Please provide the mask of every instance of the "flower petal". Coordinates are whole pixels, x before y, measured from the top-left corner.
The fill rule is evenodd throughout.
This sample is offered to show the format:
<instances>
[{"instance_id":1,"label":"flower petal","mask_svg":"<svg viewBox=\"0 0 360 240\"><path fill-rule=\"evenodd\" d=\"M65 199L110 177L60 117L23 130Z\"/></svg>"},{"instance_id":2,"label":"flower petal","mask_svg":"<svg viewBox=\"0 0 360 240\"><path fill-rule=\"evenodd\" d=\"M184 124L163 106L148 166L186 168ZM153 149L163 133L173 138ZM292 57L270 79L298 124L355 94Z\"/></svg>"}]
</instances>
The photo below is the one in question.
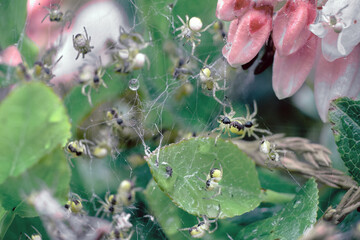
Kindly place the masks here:
<instances>
[{"instance_id":1,"label":"flower petal","mask_svg":"<svg viewBox=\"0 0 360 240\"><path fill-rule=\"evenodd\" d=\"M10 46L1 52L0 57L0 64L5 64L11 66L15 66L23 62L22 61L21 55L19 51L16 46Z\"/></svg>"},{"instance_id":2,"label":"flower petal","mask_svg":"<svg viewBox=\"0 0 360 240\"><path fill-rule=\"evenodd\" d=\"M286 98L292 96L302 85L306 79L312 68L315 60L317 44L317 39L319 38L312 34L304 46L296 52L290 55L286 56L282 56L278 54L278 51L276 51L274 59L273 70L273 78L272 82L274 91L277 97L280 99Z\"/></svg>"},{"instance_id":3,"label":"flower petal","mask_svg":"<svg viewBox=\"0 0 360 240\"><path fill-rule=\"evenodd\" d=\"M337 47L340 53L341 53L345 56L349 54L354 48L354 47L360 43L360 15L358 15L354 20L351 27L343 29L338 38Z\"/></svg>"},{"instance_id":4,"label":"flower petal","mask_svg":"<svg viewBox=\"0 0 360 240\"><path fill-rule=\"evenodd\" d=\"M29 38L33 41L41 48L45 47L49 47L58 37L61 31L60 32L59 24L49 21L49 16L42 22L41 22L48 12L43 6L49 6L59 1L43 0L29 0L27 3L27 10L28 14L27 16L26 33Z\"/></svg>"},{"instance_id":5,"label":"flower petal","mask_svg":"<svg viewBox=\"0 0 360 240\"><path fill-rule=\"evenodd\" d=\"M316 7L312 4L307 1L288 1L285 6L278 11L274 19L273 40L279 55L288 55L294 53L304 45L311 34L308 27L315 19L316 15Z\"/></svg>"},{"instance_id":6,"label":"flower petal","mask_svg":"<svg viewBox=\"0 0 360 240\"><path fill-rule=\"evenodd\" d=\"M320 22L317 22L319 23L309 25L309 29L312 33L316 35L320 38L324 38L328 32L330 28L329 26L324 23Z\"/></svg>"},{"instance_id":7,"label":"flower petal","mask_svg":"<svg viewBox=\"0 0 360 240\"><path fill-rule=\"evenodd\" d=\"M236 24L236 29L235 33L231 33L228 40L228 44L224 46L223 51L224 55L227 59L230 65L234 67L237 67L246 63L250 61L254 58L268 38L269 34L271 30L272 20L272 8L268 6L266 6L259 8L254 8L246 12L246 13L239 21L231 24ZM231 26L231 30L234 31L235 26Z\"/></svg>"},{"instance_id":8,"label":"flower petal","mask_svg":"<svg viewBox=\"0 0 360 240\"><path fill-rule=\"evenodd\" d=\"M345 56L340 52L336 46L337 46L337 43L339 34L334 32L332 29L330 29L327 34L323 39L322 37L322 54L326 60L331 62L339 58L341 58Z\"/></svg>"},{"instance_id":9,"label":"flower petal","mask_svg":"<svg viewBox=\"0 0 360 240\"><path fill-rule=\"evenodd\" d=\"M223 55L226 59L227 57L229 52L231 47L230 48L231 44L228 44L232 42L233 42L235 34L236 34L237 28L239 23L239 19L234 19L230 24L227 36L227 44L223 47L222 52Z\"/></svg>"},{"instance_id":10,"label":"flower petal","mask_svg":"<svg viewBox=\"0 0 360 240\"><path fill-rule=\"evenodd\" d=\"M230 21L238 17L240 17L248 10L252 3L252 1L250 0L218 0L216 12L216 17L222 20L226 21Z\"/></svg>"},{"instance_id":11,"label":"flower petal","mask_svg":"<svg viewBox=\"0 0 360 240\"><path fill-rule=\"evenodd\" d=\"M340 58L332 62L327 61L324 57L320 56L315 75L315 95L316 105L320 116L323 121L327 121L327 115L330 103L333 99L344 96L352 97L356 97L360 90L360 81L359 74L360 64L360 45L358 45L348 56L344 58Z\"/></svg>"}]
</instances>

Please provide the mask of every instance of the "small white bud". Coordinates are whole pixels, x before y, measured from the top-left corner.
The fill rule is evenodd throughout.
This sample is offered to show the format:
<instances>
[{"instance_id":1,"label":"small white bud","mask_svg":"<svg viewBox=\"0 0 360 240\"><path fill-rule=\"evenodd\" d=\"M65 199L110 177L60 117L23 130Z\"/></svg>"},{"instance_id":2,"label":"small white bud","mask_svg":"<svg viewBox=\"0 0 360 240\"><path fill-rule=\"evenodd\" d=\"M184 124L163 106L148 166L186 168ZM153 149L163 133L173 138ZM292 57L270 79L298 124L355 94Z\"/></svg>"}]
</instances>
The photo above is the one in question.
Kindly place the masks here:
<instances>
[{"instance_id":1,"label":"small white bud","mask_svg":"<svg viewBox=\"0 0 360 240\"><path fill-rule=\"evenodd\" d=\"M201 30L203 25L201 19L197 17L192 17L189 22L189 27L192 31L197 32Z\"/></svg>"}]
</instances>

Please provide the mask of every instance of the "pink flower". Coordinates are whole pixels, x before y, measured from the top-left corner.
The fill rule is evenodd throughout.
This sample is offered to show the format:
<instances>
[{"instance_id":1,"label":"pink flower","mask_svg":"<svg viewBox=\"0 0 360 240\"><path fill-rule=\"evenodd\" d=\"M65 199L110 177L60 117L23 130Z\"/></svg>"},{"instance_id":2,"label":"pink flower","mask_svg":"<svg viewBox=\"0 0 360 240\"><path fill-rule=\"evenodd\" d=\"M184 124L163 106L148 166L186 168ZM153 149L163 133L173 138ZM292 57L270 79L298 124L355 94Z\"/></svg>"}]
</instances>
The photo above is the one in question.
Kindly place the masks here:
<instances>
[{"instance_id":1,"label":"pink flower","mask_svg":"<svg viewBox=\"0 0 360 240\"><path fill-rule=\"evenodd\" d=\"M321 118L325 123L330 102L335 98L343 96L356 97L360 91L360 15L356 13L360 12L360 1L354 0L339 1L335 0L328 0L321 12L321 6L317 14L316 0L289 0L273 17L272 12L277 1L219 0L216 13L217 17L223 20L231 20L228 36L228 43L223 49L223 54L231 66L237 67L251 61L257 54L272 32L272 36L276 49L273 67L273 88L276 95L279 99L290 97L300 88L315 65L315 95L316 105Z\"/></svg>"},{"instance_id":2,"label":"pink flower","mask_svg":"<svg viewBox=\"0 0 360 240\"><path fill-rule=\"evenodd\" d=\"M39 52L43 53L52 46L58 46L58 51L57 55L54 59L54 61L58 59L62 56L62 58L52 70L56 77L52 79L52 83L64 83L72 81L74 75L83 64L85 60L75 60L77 52L74 50L72 36L83 32L84 25L91 38L91 44L95 46L91 53L93 57L86 57L86 63L94 63L98 61L98 56L101 55L102 63L106 64L106 57L104 53L105 44L106 40L110 39L117 40L119 35L119 27L122 26L127 30L128 26L126 14L115 1L109 0L90 0L86 1L80 6L71 1L49 0L28 0L27 5L27 18L25 32L28 37L39 47ZM69 28L67 23L62 32L63 24L58 22L50 22L49 17L44 18L48 12L44 7L50 8L50 4L55 4L61 2L60 9L65 15L68 8L73 11L74 17ZM15 46L10 46L0 54L0 62L14 66L22 62L20 53ZM59 38L62 38L61 44L59 45Z\"/></svg>"}]
</instances>

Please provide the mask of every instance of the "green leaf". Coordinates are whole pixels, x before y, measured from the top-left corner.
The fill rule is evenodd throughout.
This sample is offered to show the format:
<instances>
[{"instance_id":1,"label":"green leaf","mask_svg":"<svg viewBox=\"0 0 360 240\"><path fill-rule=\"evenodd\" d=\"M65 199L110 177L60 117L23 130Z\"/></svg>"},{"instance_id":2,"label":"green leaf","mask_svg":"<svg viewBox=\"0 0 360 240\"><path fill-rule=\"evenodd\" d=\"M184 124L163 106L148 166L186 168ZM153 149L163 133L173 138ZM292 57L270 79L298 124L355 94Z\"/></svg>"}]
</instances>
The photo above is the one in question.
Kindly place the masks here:
<instances>
[{"instance_id":1,"label":"green leaf","mask_svg":"<svg viewBox=\"0 0 360 240\"><path fill-rule=\"evenodd\" d=\"M263 189L272 190L277 192L286 193L296 193L299 187L287 178L286 179L283 175L282 176L280 171L274 170L270 170L266 168L261 167L257 167L257 170L259 177L260 182Z\"/></svg>"},{"instance_id":2,"label":"green leaf","mask_svg":"<svg viewBox=\"0 0 360 240\"><path fill-rule=\"evenodd\" d=\"M40 233L42 238L40 239L45 240L50 240L49 236L48 236L46 231L40 218L39 217L33 218L22 218L16 215L10 227L6 233L5 237L0 239L6 239L23 240L27 240L29 239L24 236L26 234L31 237L31 235Z\"/></svg>"},{"instance_id":3,"label":"green leaf","mask_svg":"<svg viewBox=\"0 0 360 240\"><path fill-rule=\"evenodd\" d=\"M27 7L27 0L18 0L14 1L0 1L0 28L2 32L0 35L0 49L4 49L10 45L14 44L18 42L24 29L27 12L26 13Z\"/></svg>"},{"instance_id":4,"label":"green leaf","mask_svg":"<svg viewBox=\"0 0 360 240\"><path fill-rule=\"evenodd\" d=\"M173 240L192 239L188 231L179 231L179 229L191 227L198 223L196 217L192 215L177 207L160 189L157 185L155 181L151 180L146 189L145 194L147 201L148 206L155 218L158 222L169 239ZM236 230L235 225L228 222L228 221L224 222L218 223L218 229L214 233L210 234L206 234L202 239L227 239L226 233L232 234L231 230L232 231ZM215 224L212 224L211 229L215 228Z\"/></svg>"},{"instance_id":5,"label":"green leaf","mask_svg":"<svg viewBox=\"0 0 360 240\"><path fill-rule=\"evenodd\" d=\"M104 75L103 80L107 84L108 88L101 87L97 92L92 90L91 96L93 105L96 106L104 102L110 101L120 97L124 92L127 88L127 81L125 81L124 77L115 73L112 73L113 69L109 69L107 74ZM65 97L64 102L67 109L70 117L72 121L72 131L74 134L76 129L83 119L93 111L94 107L90 106L87 97L81 93L81 86L76 87Z\"/></svg>"},{"instance_id":6,"label":"green leaf","mask_svg":"<svg viewBox=\"0 0 360 240\"><path fill-rule=\"evenodd\" d=\"M274 216L269 218L249 225L242 229L237 236L236 239L242 240L247 239L260 239L264 240L285 239L297 239L316 222L316 217L318 201L318 192L317 185L314 179L310 179L297 194L294 199L294 200L285 205L283 209Z\"/></svg>"},{"instance_id":7,"label":"green leaf","mask_svg":"<svg viewBox=\"0 0 360 240\"><path fill-rule=\"evenodd\" d=\"M0 64L0 87L6 87L12 84L14 84L18 82L18 78L17 80L14 76L15 71L15 67L10 66L2 64Z\"/></svg>"},{"instance_id":8,"label":"green leaf","mask_svg":"<svg viewBox=\"0 0 360 240\"><path fill-rule=\"evenodd\" d=\"M11 211L6 211L4 208L0 207L0 239L4 239L4 237L8 229L12 223L15 217L15 213Z\"/></svg>"},{"instance_id":9,"label":"green leaf","mask_svg":"<svg viewBox=\"0 0 360 240\"><path fill-rule=\"evenodd\" d=\"M330 107L329 118L330 122L333 124L332 128L336 143L340 154L342 159L349 170L349 172L358 183L360 183L360 117L360 101L355 101L349 98L339 98L331 103Z\"/></svg>"},{"instance_id":10,"label":"green leaf","mask_svg":"<svg viewBox=\"0 0 360 240\"><path fill-rule=\"evenodd\" d=\"M0 185L0 201L2 202L2 206L7 210L12 211L22 217L33 217L38 215L26 202L26 196L29 196L33 191L42 189L46 187L51 190L56 198L65 200L69 191L69 187L71 175L71 172L63 149L59 147L54 150L54 151L43 158L35 165L19 176L17 177L9 177L4 183Z\"/></svg>"},{"instance_id":11,"label":"green leaf","mask_svg":"<svg viewBox=\"0 0 360 240\"><path fill-rule=\"evenodd\" d=\"M51 152L56 146L65 144L70 135L70 123L64 107L58 96L50 88L39 82L30 82L32 83L23 84L14 89L0 105L0 140L0 185L9 176L17 176L36 163L45 155Z\"/></svg>"},{"instance_id":12,"label":"green leaf","mask_svg":"<svg viewBox=\"0 0 360 240\"><path fill-rule=\"evenodd\" d=\"M236 146L230 142L219 139L215 146L214 138L194 138L170 145L163 148L159 151L154 151L148 159L148 163L155 180L163 191L180 207L191 214L199 216L205 215L211 218L216 218L219 214L219 204L220 206L220 218L233 217L252 210L260 204L260 185L254 162ZM221 195L215 196L218 190L206 191L205 186L206 175L208 174L212 166L220 169L220 163L223 169L223 175L222 180L218 183L221 187ZM166 167L172 167L172 176L167 178Z\"/></svg>"},{"instance_id":13,"label":"green leaf","mask_svg":"<svg viewBox=\"0 0 360 240\"><path fill-rule=\"evenodd\" d=\"M25 36L23 39L22 43L19 47L19 50L23 59L28 65L29 66L33 66L33 65L35 62L39 52L39 50L37 46L32 40Z\"/></svg>"}]
</instances>

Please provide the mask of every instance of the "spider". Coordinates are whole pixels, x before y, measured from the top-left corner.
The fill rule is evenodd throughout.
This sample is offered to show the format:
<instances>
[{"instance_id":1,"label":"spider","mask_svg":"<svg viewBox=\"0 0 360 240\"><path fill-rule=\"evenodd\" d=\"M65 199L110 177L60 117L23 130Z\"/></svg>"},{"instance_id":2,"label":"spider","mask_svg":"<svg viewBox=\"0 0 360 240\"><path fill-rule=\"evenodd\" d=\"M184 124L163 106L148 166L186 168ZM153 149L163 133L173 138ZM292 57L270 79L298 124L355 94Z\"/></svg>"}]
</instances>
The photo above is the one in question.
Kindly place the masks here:
<instances>
[{"instance_id":1,"label":"spider","mask_svg":"<svg viewBox=\"0 0 360 240\"><path fill-rule=\"evenodd\" d=\"M76 157L80 156L84 154L87 154L88 150L84 143L85 140L77 140L69 142L66 146L66 151L72 155L72 156Z\"/></svg>"},{"instance_id":2,"label":"spider","mask_svg":"<svg viewBox=\"0 0 360 240\"><path fill-rule=\"evenodd\" d=\"M216 91L222 90L226 90L226 88L221 88L218 83L222 78L221 77L216 75L213 73L212 72L209 67L203 67L200 71L199 76L202 89L205 91L207 90L211 92L214 99L222 105L225 106L225 104L217 98L216 93Z\"/></svg>"},{"instance_id":3,"label":"spider","mask_svg":"<svg viewBox=\"0 0 360 240\"><path fill-rule=\"evenodd\" d=\"M209 173L206 177L206 181L203 180L199 178L199 180L200 180L205 183L205 188L208 192L209 191L217 190L217 192L212 196L208 199L212 199L217 196L221 194L221 187L219 184L219 183L222 179L223 173L223 169L220 163L220 169L218 168L213 168L214 162L210 168L212 168L211 169Z\"/></svg>"},{"instance_id":4,"label":"spider","mask_svg":"<svg viewBox=\"0 0 360 240\"><path fill-rule=\"evenodd\" d=\"M124 122L125 119L120 115L117 109L113 108L112 108L106 112L106 121L107 125L111 126L114 131L120 130L119 131L123 130L126 125Z\"/></svg>"},{"instance_id":5,"label":"spider","mask_svg":"<svg viewBox=\"0 0 360 240\"><path fill-rule=\"evenodd\" d=\"M90 65L86 65L81 68L78 77L80 83L83 84L81 91L84 96L87 96L90 105L92 106L91 94L91 90L94 89L97 91L100 87L101 85L107 88L107 86L102 78L103 77L105 72L103 71L101 61L100 59L100 67L99 67L94 70L93 69ZM89 87L89 89L86 93L86 87Z\"/></svg>"},{"instance_id":6,"label":"spider","mask_svg":"<svg viewBox=\"0 0 360 240\"><path fill-rule=\"evenodd\" d=\"M127 32L124 28L120 27L119 43L114 43L116 42L109 41L110 47L110 51L113 59L115 63L115 71L119 73L123 73L127 74L134 70L137 70L143 68L146 62L150 67L150 62L148 58L145 54L139 52L148 46L148 43L144 41L141 35L137 33Z\"/></svg>"},{"instance_id":7,"label":"spider","mask_svg":"<svg viewBox=\"0 0 360 240\"><path fill-rule=\"evenodd\" d=\"M231 105L230 106L230 113L226 113L226 109L225 106L223 106L224 110L223 109L224 115L220 115L220 117L217 121L219 124L218 128L213 129L211 132L219 131L219 134L216 136L215 141L215 145L217 141L217 140L223 133L229 135L227 136L231 137L230 132L236 133L234 129L231 129L233 131L229 131L234 121L237 121L242 119L242 117L238 117L234 118L234 117L236 113L233 109ZM241 128L240 124L235 124L240 128Z\"/></svg>"},{"instance_id":8,"label":"spider","mask_svg":"<svg viewBox=\"0 0 360 240\"><path fill-rule=\"evenodd\" d=\"M119 202L125 206L128 206L132 204L135 200L135 192L141 190L141 188L135 188L135 180L123 180L120 184L118 188L117 194L117 198Z\"/></svg>"},{"instance_id":9,"label":"spider","mask_svg":"<svg viewBox=\"0 0 360 240\"><path fill-rule=\"evenodd\" d=\"M213 23L209 24L209 25L202 29L203 24L200 18L196 17L192 17L189 21L189 17L187 14L185 17L185 22L178 14L177 18L181 21L182 25L181 27L176 28L174 32L181 31L177 36L177 38L181 39L185 38L187 42L191 42L192 46L192 50L191 55L194 55L195 50L196 46L200 44L201 43L200 36L201 38L201 33L204 32L213 25Z\"/></svg>"},{"instance_id":10,"label":"spider","mask_svg":"<svg viewBox=\"0 0 360 240\"><path fill-rule=\"evenodd\" d=\"M150 62L148 58L145 54L136 52L137 51L130 51L127 49L121 49L116 53L118 54L114 54L115 64L115 71L118 73L122 73L127 74L135 70L142 69L144 66L146 62L149 67L150 63Z\"/></svg>"},{"instance_id":11,"label":"spider","mask_svg":"<svg viewBox=\"0 0 360 240\"><path fill-rule=\"evenodd\" d=\"M82 139L83 140L79 140L71 141L67 144L65 148L66 152L70 154L71 156L76 158L77 157L84 155L87 155L91 157L91 154L88 146L86 145L95 145L94 143L88 140ZM72 162L70 160L70 164L73 166Z\"/></svg>"},{"instance_id":12,"label":"spider","mask_svg":"<svg viewBox=\"0 0 360 240\"><path fill-rule=\"evenodd\" d=\"M211 32L213 35L213 41L217 43L220 42L224 41L225 37L226 37L226 33L224 29L224 25L222 21L216 21L214 24L212 30L211 28Z\"/></svg>"},{"instance_id":13,"label":"spider","mask_svg":"<svg viewBox=\"0 0 360 240\"><path fill-rule=\"evenodd\" d=\"M276 149L276 145L273 143L271 143L263 137L262 141L261 141L259 149L262 153L266 154L268 160L278 162L280 159L279 152L282 152L277 150Z\"/></svg>"},{"instance_id":14,"label":"spider","mask_svg":"<svg viewBox=\"0 0 360 240\"><path fill-rule=\"evenodd\" d=\"M107 215L112 215L120 213L123 211L123 207L119 201L117 200L118 198L118 196L113 194L110 194L110 196L108 191L105 196L105 202L104 202L100 200L100 202L102 205L98 211L97 210L96 217L102 210Z\"/></svg>"},{"instance_id":15,"label":"spider","mask_svg":"<svg viewBox=\"0 0 360 240\"><path fill-rule=\"evenodd\" d=\"M233 119L231 124L230 125L230 131L234 133L238 134L240 139L244 138L247 134L248 137L255 137L256 139L260 139L259 138L255 132L257 132L271 135L271 132L265 129L258 128L259 125L258 125L256 120L255 117L257 113L257 105L255 101L253 102L254 106L254 111L251 115L248 105L245 106L247 111L247 113L246 117L242 117L236 118Z\"/></svg>"},{"instance_id":16,"label":"spider","mask_svg":"<svg viewBox=\"0 0 360 240\"><path fill-rule=\"evenodd\" d=\"M134 232L134 230L129 233L115 229L116 230L111 231L111 232L108 237L109 240L130 240Z\"/></svg>"},{"instance_id":17,"label":"spider","mask_svg":"<svg viewBox=\"0 0 360 240\"><path fill-rule=\"evenodd\" d=\"M70 10L66 11L64 15L62 11L60 11L60 5L58 4L50 4L50 8L46 7L44 7L48 12L42 20L41 23L49 16L49 20L52 22L62 22L64 27L66 24L66 22L69 22L68 28L69 28L72 22L73 14Z\"/></svg>"},{"instance_id":18,"label":"spider","mask_svg":"<svg viewBox=\"0 0 360 240\"><path fill-rule=\"evenodd\" d=\"M33 240L42 240L42 236L40 232L33 226L31 227L37 232L36 234L32 234L31 237L29 236L25 233L25 236L28 238L26 239Z\"/></svg>"},{"instance_id":19,"label":"spider","mask_svg":"<svg viewBox=\"0 0 360 240\"><path fill-rule=\"evenodd\" d=\"M137 33L128 32L122 27L120 27L120 30L119 43L129 49L134 49L138 51L143 49L147 47L148 45L148 43L146 43L141 35Z\"/></svg>"},{"instance_id":20,"label":"spider","mask_svg":"<svg viewBox=\"0 0 360 240\"><path fill-rule=\"evenodd\" d=\"M114 136L112 135L111 130L112 129L106 128L102 128L98 133L97 137L94 141L95 145L90 147L91 154L97 158L101 159L106 157L109 154L113 155L115 146L117 146L118 142L118 139Z\"/></svg>"},{"instance_id":21,"label":"spider","mask_svg":"<svg viewBox=\"0 0 360 240\"><path fill-rule=\"evenodd\" d=\"M172 70L173 76L173 78L184 82L185 81L187 80L189 76L194 74L193 70L196 66L196 64L189 59L181 58L179 58L175 60L175 64Z\"/></svg>"},{"instance_id":22,"label":"spider","mask_svg":"<svg viewBox=\"0 0 360 240\"><path fill-rule=\"evenodd\" d=\"M16 66L15 70L16 76L21 80L30 81L32 78L27 64L25 63L20 63Z\"/></svg>"},{"instance_id":23,"label":"spider","mask_svg":"<svg viewBox=\"0 0 360 240\"><path fill-rule=\"evenodd\" d=\"M134 232L134 230L133 230L129 233L130 230L133 226L129 220L129 219L131 215L124 212L123 212L120 214L114 215L113 218L113 228L114 228L109 235L109 239L116 240L130 240Z\"/></svg>"},{"instance_id":24,"label":"spider","mask_svg":"<svg viewBox=\"0 0 360 240\"><path fill-rule=\"evenodd\" d=\"M44 62L42 61L38 61L34 63L33 72L33 76L38 79L42 81L47 83L55 76L52 72L52 70L57 63L61 60L63 56L61 56L53 65L49 66Z\"/></svg>"},{"instance_id":25,"label":"spider","mask_svg":"<svg viewBox=\"0 0 360 240\"><path fill-rule=\"evenodd\" d=\"M85 37L84 35L80 33L75 36L73 34L73 45L76 51L78 51L78 55L75 59L76 61L81 53L83 58L84 58L86 53L88 53L92 51L90 50L94 48L94 46L90 46L91 36L89 37L88 35L85 27L83 27L85 32Z\"/></svg>"},{"instance_id":26,"label":"spider","mask_svg":"<svg viewBox=\"0 0 360 240\"><path fill-rule=\"evenodd\" d=\"M207 232L210 234L216 231L218 226L217 223L217 219L211 220L210 220L204 215L202 216L203 220L201 222L199 218L197 218L198 222L199 223L193 226L194 227L179 229L179 231L188 231L192 238L202 238L206 233ZM214 229L210 230L211 224L213 223L217 224L216 225Z\"/></svg>"},{"instance_id":27,"label":"spider","mask_svg":"<svg viewBox=\"0 0 360 240\"><path fill-rule=\"evenodd\" d=\"M75 214L82 213L83 211L83 207L80 196L74 193L72 193L70 198L64 206L70 212Z\"/></svg>"}]
</instances>

